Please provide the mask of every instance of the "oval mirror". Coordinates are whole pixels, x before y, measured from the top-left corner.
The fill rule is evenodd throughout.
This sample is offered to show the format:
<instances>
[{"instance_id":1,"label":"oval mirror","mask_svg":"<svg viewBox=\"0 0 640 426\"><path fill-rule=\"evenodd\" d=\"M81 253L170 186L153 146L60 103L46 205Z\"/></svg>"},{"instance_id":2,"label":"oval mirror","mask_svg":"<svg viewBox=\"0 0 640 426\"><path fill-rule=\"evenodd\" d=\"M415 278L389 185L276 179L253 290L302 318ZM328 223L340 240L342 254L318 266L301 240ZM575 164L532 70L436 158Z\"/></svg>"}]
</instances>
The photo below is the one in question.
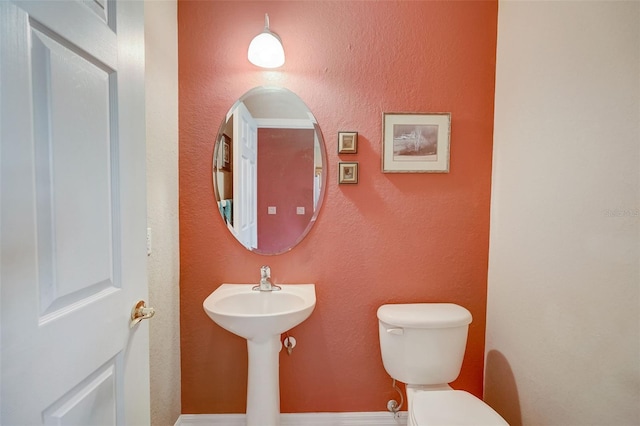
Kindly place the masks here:
<instances>
[{"instance_id":1,"label":"oval mirror","mask_svg":"<svg viewBox=\"0 0 640 426\"><path fill-rule=\"evenodd\" d=\"M226 227L244 247L256 253L268 255L284 253L302 241L311 228L318 214L323 198L326 179L326 155L321 131L311 111L297 95L287 89L275 87L257 87L244 94L230 109L219 130L214 150L213 169L214 188L219 211Z\"/></svg>"}]
</instances>

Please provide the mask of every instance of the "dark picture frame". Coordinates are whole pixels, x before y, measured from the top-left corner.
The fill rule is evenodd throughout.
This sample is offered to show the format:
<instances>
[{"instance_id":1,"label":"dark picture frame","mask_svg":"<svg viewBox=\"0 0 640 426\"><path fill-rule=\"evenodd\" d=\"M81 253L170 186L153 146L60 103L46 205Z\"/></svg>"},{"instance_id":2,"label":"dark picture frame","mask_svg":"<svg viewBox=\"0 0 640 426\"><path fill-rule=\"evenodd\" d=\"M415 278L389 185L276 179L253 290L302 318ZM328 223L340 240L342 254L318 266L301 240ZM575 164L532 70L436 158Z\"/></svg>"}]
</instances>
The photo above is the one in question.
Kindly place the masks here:
<instances>
[{"instance_id":1,"label":"dark picture frame","mask_svg":"<svg viewBox=\"0 0 640 426\"><path fill-rule=\"evenodd\" d=\"M358 137L358 132L338 132L338 154L353 154L357 153Z\"/></svg>"},{"instance_id":2,"label":"dark picture frame","mask_svg":"<svg viewBox=\"0 0 640 426\"><path fill-rule=\"evenodd\" d=\"M226 171L231 171L231 150L232 142L231 138L227 135L223 133L222 138L221 149L222 151L219 158L220 162L219 163L219 169Z\"/></svg>"},{"instance_id":3,"label":"dark picture frame","mask_svg":"<svg viewBox=\"0 0 640 426\"><path fill-rule=\"evenodd\" d=\"M339 162L339 173L338 180L339 184L357 184L359 176L358 166L358 162Z\"/></svg>"}]
</instances>

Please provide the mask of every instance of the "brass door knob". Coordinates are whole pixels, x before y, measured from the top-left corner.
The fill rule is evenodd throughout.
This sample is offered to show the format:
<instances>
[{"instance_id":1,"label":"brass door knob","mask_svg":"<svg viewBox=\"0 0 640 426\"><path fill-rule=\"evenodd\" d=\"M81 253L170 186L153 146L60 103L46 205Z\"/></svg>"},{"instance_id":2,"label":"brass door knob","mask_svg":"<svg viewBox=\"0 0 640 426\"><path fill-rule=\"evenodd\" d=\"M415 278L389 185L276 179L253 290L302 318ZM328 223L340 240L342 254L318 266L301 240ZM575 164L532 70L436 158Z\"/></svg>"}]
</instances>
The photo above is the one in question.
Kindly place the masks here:
<instances>
[{"instance_id":1,"label":"brass door knob","mask_svg":"<svg viewBox=\"0 0 640 426\"><path fill-rule=\"evenodd\" d=\"M155 312L154 308L150 307L147 307L144 301L140 299L134 306L131 312L130 323L130 328L132 328L137 324L143 320L148 319L154 316Z\"/></svg>"}]
</instances>

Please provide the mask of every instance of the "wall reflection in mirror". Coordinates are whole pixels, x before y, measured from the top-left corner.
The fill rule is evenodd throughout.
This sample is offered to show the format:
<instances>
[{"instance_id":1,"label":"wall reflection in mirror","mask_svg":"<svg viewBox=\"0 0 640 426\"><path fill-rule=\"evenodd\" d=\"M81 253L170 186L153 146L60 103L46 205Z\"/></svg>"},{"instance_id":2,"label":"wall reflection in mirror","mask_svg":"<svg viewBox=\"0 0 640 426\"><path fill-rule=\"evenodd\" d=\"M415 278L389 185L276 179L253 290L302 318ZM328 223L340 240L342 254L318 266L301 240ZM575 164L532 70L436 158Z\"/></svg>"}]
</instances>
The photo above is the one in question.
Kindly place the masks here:
<instances>
[{"instance_id":1,"label":"wall reflection in mirror","mask_svg":"<svg viewBox=\"0 0 640 426\"><path fill-rule=\"evenodd\" d=\"M213 172L215 194L219 211L227 229L247 249L260 254L282 254L301 242L314 224L322 203L326 181L326 168L325 148L320 129L311 111L296 94L285 88L271 87L257 87L244 94L229 110L219 130L214 151Z\"/></svg>"}]
</instances>

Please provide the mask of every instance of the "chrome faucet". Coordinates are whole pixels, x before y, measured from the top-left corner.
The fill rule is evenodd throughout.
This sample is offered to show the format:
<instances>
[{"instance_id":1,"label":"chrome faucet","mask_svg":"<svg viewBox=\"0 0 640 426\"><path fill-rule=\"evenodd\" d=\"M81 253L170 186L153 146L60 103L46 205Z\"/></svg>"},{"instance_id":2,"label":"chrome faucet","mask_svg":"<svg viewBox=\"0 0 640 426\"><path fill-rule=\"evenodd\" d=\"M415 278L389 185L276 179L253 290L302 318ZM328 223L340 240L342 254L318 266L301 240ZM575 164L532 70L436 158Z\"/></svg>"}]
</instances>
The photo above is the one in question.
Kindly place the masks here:
<instances>
[{"instance_id":1,"label":"chrome faucet","mask_svg":"<svg viewBox=\"0 0 640 426\"><path fill-rule=\"evenodd\" d=\"M274 291L281 290L281 287L271 283L270 270L270 266L262 266L260 270L261 274L260 284L253 287L252 286L252 290L257 291Z\"/></svg>"}]
</instances>

